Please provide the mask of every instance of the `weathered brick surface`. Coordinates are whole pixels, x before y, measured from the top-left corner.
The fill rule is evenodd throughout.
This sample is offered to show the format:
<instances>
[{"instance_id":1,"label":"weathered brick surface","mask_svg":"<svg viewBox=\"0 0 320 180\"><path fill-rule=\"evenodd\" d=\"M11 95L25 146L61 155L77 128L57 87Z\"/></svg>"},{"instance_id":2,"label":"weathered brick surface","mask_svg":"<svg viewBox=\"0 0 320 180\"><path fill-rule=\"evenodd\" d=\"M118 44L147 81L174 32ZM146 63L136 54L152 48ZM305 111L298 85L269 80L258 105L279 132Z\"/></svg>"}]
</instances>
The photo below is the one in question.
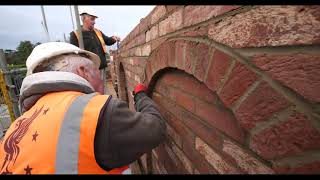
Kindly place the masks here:
<instances>
[{"instance_id":1,"label":"weathered brick surface","mask_svg":"<svg viewBox=\"0 0 320 180\"><path fill-rule=\"evenodd\" d=\"M149 41L157 38L158 36L158 24L154 26L148 31L147 30L146 37L146 42L150 42Z\"/></svg>"},{"instance_id":2,"label":"weathered brick surface","mask_svg":"<svg viewBox=\"0 0 320 180\"><path fill-rule=\"evenodd\" d=\"M185 7L184 26L188 26L196 24L207 20L211 18L222 14L226 12L230 11L239 7L240 6L187 6Z\"/></svg>"},{"instance_id":3,"label":"weathered brick surface","mask_svg":"<svg viewBox=\"0 0 320 180\"><path fill-rule=\"evenodd\" d=\"M285 109L291 104L267 84L268 83L263 82L244 100L236 111L235 115L240 122L241 126L248 130L256 126L257 123L261 122L266 121L275 113Z\"/></svg>"},{"instance_id":4,"label":"weathered brick surface","mask_svg":"<svg viewBox=\"0 0 320 180\"><path fill-rule=\"evenodd\" d=\"M267 159L272 159L281 157L285 157L291 155L295 155L307 150L315 150L320 148L320 134L318 130L314 128L306 116L298 112L295 112L284 122L266 129L253 136L251 143L251 148L264 158Z\"/></svg>"},{"instance_id":5,"label":"weathered brick surface","mask_svg":"<svg viewBox=\"0 0 320 180\"><path fill-rule=\"evenodd\" d=\"M228 174L232 174L239 173L239 171L232 165L226 162L223 157L216 152L202 140L200 138L196 138L195 146L196 148L202 156L204 156L207 161L221 174L227 173Z\"/></svg>"},{"instance_id":6,"label":"weathered brick surface","mask_svg":"<svg viewBox=\"0 0 320 180\"><path fill-rule=\"evenodd\" d=\"M165 19L159 23L159 36L162 36L166 34L177 30L182 28L183 26L183 10L181 7L181 9L175 12Z\"/></svg>"},{"instance_id":7,"label":"weathered brick surface","mask_svg":"<svg viewBox=\"0 0 320 180\"><path fill-rule=\"evenodd\" d=\"M320 6L262 6L240 14L233 17L229 17L217 24L212 24L208 33L211 39L235 48L244 47L280 46L281 45L290 45L313 44L320 43Z\"/></svg>"},{"instance_id":8,"label":"weathered brick surface","mask_svg":"<svg viewBox=\"0 0 320 180\"><path fill-rule=\"evenodd\" d=\"M266 72L271 75L272 78L281 82L286 86L292 89L305 98L312 102L316 103L320 102L320 66L320 55L310 55L298 53L297 54L283 55L282 56L278 55L269 56L265 55L255 57L253 61L257 66Z\"/></svg>"},{"instance_id":9,"label":"weathered brick surface","mask_svg":"<svg viewBox=\"0 0 320 180\"><path fill-rule=\"evenodd\" d=\"M142 83L149 85L151 97L157 105L167 125L167 139L152 152L154 173L171 174L194 174L241 173L248 174L299 173L316 173L320 171L318 152L320 148L319 121L320 64L318 46L320 42L320 6L248 6L241 8L237 6L156 6L156 8L137 25L121 43L121 49L110 53L114 58L115 75L111 76L117 79L120 98L128 102L131 110L135 112L132 91L135 85Z\"/></svg>"},{"instance_id":10,"label":"weathered brick surface","mask_svg":"<svg viewBox=\"0 0 320 180\"><path fill-rule=\"evenodd\" d=\"M166 10L165 6L157 6L154 10L154 12L151 16L151 24L154 24L155 23L166 14Z\"/></svg>"},{"instance_id":11,"label":"weathered brick surface","mask_svg":"<svg viewBox=\"0 0 320 180\"><path fill-rule=\"evenodd\" d=\"M226 106L230 108L234 102L240 98L248 88L251 85L257 80L257 75L248 69L248 68L241 64L237 62L231 73L223 87L220 94L220 97L223 102Z\"/></svg>"},{"instance_id":12,"label":"weathered brick surface","mask_svg":"<svg viewBox=\"0 0 320 180\"><path fill-rule=\"evenodd\" d=\"M270 174L274 173L272 169L264 164L260 161L255 158L247 152L242 148L231 142L232 141L225 140L223 144L223 151L225 152L234 158L239 166L246 172L250 174Z\"/></svg>"}]
</instances>

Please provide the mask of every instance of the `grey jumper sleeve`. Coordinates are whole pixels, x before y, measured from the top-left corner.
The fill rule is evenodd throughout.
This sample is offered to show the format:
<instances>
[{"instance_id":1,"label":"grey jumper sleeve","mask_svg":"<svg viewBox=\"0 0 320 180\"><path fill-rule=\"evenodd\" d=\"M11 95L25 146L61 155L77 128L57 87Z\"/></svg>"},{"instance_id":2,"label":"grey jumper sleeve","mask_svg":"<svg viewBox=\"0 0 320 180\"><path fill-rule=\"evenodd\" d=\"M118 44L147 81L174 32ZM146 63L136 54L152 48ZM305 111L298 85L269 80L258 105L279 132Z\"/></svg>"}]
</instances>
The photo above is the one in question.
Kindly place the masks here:
<instances>
[{"instance_id":1,"label":"grey jumper sleeve","mask_svg":"<svg viewBox=\"0 0 320 180\"><path fill-rule=\"evenodd\" d=\"M138 99L135 105L137 112L134 112L129 109L127 103L116 98L109 98L104 107L100 113L99 119L96 131L94 146L95 157L97 162L103 169L108 170L126 165L128 165L139 158L143 154L150 151L164 141L166 134L166 126L164 121L154 102L150 98L144 95Z\"/></svg>"}]
</instances>

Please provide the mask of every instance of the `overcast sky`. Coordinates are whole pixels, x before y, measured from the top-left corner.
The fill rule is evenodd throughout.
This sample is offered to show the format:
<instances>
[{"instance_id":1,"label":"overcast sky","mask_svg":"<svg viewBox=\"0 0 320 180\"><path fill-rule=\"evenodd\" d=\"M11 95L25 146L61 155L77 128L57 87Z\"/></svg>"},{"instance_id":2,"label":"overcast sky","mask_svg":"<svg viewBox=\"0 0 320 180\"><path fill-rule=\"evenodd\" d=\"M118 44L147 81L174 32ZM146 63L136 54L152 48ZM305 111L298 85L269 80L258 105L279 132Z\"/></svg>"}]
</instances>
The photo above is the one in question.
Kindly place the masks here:
<instances>
[{"instance_id":1,"label":"overcast sky","mask_svg":"<svg viewBox=\"0 0 320 180\"><path fill-rule=\"evenodd\" d=\"M41 23L43 19L40 6L0 6L1 23L0 24L0 49L16 49L20 41L29 40L33 43L46 41L46 37L44 29ZM108 36L117 35L123 39L140 22L140 19L148 15L155 6L128 6L91 6L96 12L99 18L96 19L95 27L103 31L104 34ZM56 40L64 41L63 33L69 39L69 34L73 29L70 11L70 6L44 6L45 14L51 40L55 41ZM76 27L76 22L74 18L74 24Z\"/></svg>"}]
</instances>

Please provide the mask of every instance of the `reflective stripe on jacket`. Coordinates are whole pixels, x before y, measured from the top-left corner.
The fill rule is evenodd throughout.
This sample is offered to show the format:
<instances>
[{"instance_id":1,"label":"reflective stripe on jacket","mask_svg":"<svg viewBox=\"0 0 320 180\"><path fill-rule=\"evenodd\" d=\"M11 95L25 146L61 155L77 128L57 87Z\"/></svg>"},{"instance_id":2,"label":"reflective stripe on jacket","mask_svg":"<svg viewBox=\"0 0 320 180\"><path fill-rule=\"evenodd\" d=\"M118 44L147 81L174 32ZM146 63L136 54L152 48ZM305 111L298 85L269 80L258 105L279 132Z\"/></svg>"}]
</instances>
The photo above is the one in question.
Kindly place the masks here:
<instances>
[{"instance_id":1,"label":"reflective stripe on jacket","mask_svg":"<svg viewBox=\"0 0 320 180\"><path fill-rule=\"evenodd\" d=\"M94 29L95 33L97 36L100 42L104 52L105 54L107 51L106 45L102 35L101 31L95 28ZM74 33L76 36L78 40L78 43L80 46L79 37L78 31L74 31Z\"/></svg>"},{"instance_id":2,"label":"reflective stripe on jacket","mask_svg":"<svg viewBox=\"0 0 320 180\"><path fill-rule=\"evenodd\" d=\"M0 145L0 173L9 174L11 173L16 174L125 174L131 171L128 166L113 169L109 171L104 170L97 164L94 153L94 140L99 114L101 109L109 97L108 95L84 94L80 92L70 91L56 92L47 94L38 100L34 106L15 121L8 130Z\"/></svg>"}]
</instances>

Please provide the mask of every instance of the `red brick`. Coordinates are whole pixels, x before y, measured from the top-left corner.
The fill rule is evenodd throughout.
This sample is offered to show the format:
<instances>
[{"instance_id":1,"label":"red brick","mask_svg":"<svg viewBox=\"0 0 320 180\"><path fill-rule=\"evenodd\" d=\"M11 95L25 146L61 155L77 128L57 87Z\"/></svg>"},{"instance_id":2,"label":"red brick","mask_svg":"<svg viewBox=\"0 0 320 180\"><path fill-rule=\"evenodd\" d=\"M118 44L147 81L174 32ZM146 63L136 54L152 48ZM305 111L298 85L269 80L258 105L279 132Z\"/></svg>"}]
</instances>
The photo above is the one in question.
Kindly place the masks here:
<instances>
[{"instance_id":1,"label":"red brick","mask_svg":"<svg viewBox=\"0 0 320 180\"><path fill-rule=\"evenodd\" d=\"M149 13L149 15L144 18L143 17L140 21L139 28L140 33L144 33L148 30L151 25L151 16Z\"/></svg>"},{"instance_id":2,"label":"red brick","mask_svg":"<svg viewBox=\"0 0 320 180\"><path fill-rule=\"evenodd\" d=\"M287 166L281 167L276 167L275 170L278 174L319 174L320 170L320 161L315 161L313 162L304 164L297 167L291 167Z\"/></svg>"},{"instance_id":3,"label":"red brick","mask_svg":"<svg viewBox=\"0 0 320 180\"><path fill-rule=\"evenodd\" d=\"M220 97L223 102L226 106L230 108L233 103L241 97L251 84L252 85L257 79L257 75L251 71L243 65L237 62L229 77L222 90L220 94Z\"/></svg>"},{"instance_id":4,"label":"red brick","mask_svg":"<svg viewBox=\"0 0 320 180\"><path fill-rule=\"evenodd\" d=\"M272 174L274 173L272 169L257 159L251 154L247 151L230 141L229 140L225 140L223 144L223 151L233 157L236 162L240 168L244 170L246 173L253 174Z\"/></svg>"},{"instance_id":5,"label":"red brick","mask_svg":"<svg viewBox=\"0 0 320 180\"><path fill-rule=\"evenodd\" d=\"M249 130L256 126L257 123L265 121L269 119L274 113L278 112L287 108L290 104L285 98L280 95L275 91L265 82L263 82L243 101L239 107L235 112L235 116L239 121L242 127Z\"/></svg>"},{"instance_id":6,"label":"red brick","mask_svg":"<svg viewBox=\"0 0 320 180\"><path fill-rule=\"evenodd\" d=\"M140 45L145 43L146 41L146 35L147 34L143 33L139 35L138 35L135 40L136 41L136 45Z\"/></svg>"},{"instance_id":7,"label":"red brick","mask_svg":"<svg viewBox=\"0 0 320 180\"><path fill-rule=\"evenodd\" d=\"M169 16L164 20L159 23L159 36L163 36L164 35L175 31L182 28L183 26L182 22L183 20L183 9L180 9Z\"/></svg>"},{"instance_id":8,"label":"red brick","mask_svg":"<svg viewBox=\"0 0 320 180\"><path fill-rule=\"evenodd\" d=\"M305 115L298 112L295 112L284 122L276 125L266 129L253 136L251 143L251 148L264 158L268 160L271 159L296 155L302 152L310 150L318 150L320 147L320 133L312 125Z\"/></svg>"},{"instance_id":9,"label":"red brick","mask_svg":"<svg viewBox=\"0 0 320 180\"><path fill-rule=\"evenodd\" d=\"M186 126L193 131L193 133L205 140L212 146L219 148L223 147L222 146L222 135L216 130L209 126L208 126L200 120L193 114L179 107L171 107L169 110L169 108L167 109L181 119Z\"/></svg>"},{"instance_id":10,"label":"red brick","mask_svg":"<svg viewBox=\"0 0 320 180\"><path fill-rule=\"evenodd\" d=\"M184 25L187 26L193 25L207 20L211 18L222 14L226 12L230 11L239 7L240 6L188 6L184 8L186 9L185 10Z\"/></svg>"},{"instance_id":11,"label":"red brick","mask_svg":"<svg viewBox=\"0 0 320 180\"><path fill-rule=\"evenodd\" d=\"M176 99L175 99L177 104L181 106L187 110L191 112L195 112L195 103L194 98L193 98L189 95L181 91L177 90L176 89L175 96L176 94Z\"/></svg>"},{"instance_id":12,"label":"red brick","mask_svg":"<svg viewBox=\"0 0 320 180\"><path fill-rule=\"evenodd\" d=\"M249 11L229 17L218 23L212 24L209 28L209 38L229 46L233 48L252 47L275 46L289 45L316 44L320 42L320 20L319 16L320 6L260 6ZM301 9L305 9L302 12Z\"/></svg>"},{"instance_id":13,"label":"red brick","mask_svg":"<svg viewBox=\"0 0 320 180\"><path fill-rule=\"evenodd\" d=\"M195 68L194 75L198 80L202 82L204 79L205 73L208 67L209 63L210 53L210 48L205 44L201 43L199 44L198 44L194 50L195 51L194 55L195 59Z\"/></svg>"},{"instance_id":14,"label":"red brick","mask_svg":"<svg viewBox=\"0 0 320 180\"><path fill-rule=\"evenodd\" d=\"M195 148L193 144L184 144L183 146L183 150L185 153L189 158L192 162L194 166L194 167L198 169L200 173L205 174L217 174L217 172L205 159Z\"/></svg>"},{"instance_id":15,"label":"red brick","mask_svg":"<svg viewBox=\"0 0 320 180\"><path fill-rule=\"evenodd\" d=\"M166 7L167 13L169 13L174 10L180 7L183 7L181 6L167 5Z\"/></svg>"},{"instance_id":16,"label":"red brick","mask_svg":"<svg viewBox=\"0 0 320 180\"><path fill-rule=\"evenodd\" d=\"M243 142L244 140L244 133L238 124L238 123L231 112L220 106L203 102L204 101L196 101L196 114L202 119L210 124L214 127L220 130L234 139L238 141Z\"/></svg>"},{"instance_id":17,"label":"red brick","mask_svg":"<svg viewBox=\"0 0 320 180\"><path fill-rule=\"evenodd\" d=\"M239 173L239 170L232 165L225 161L225 160L222 155L221 155L218 153L202 140L200 138L196 138L195 147L198 152L215 168L220 174L232 174Z\"/></svg>"},{"instance_id":18,"label":"red brick","mask_svg":"<svg viewBox=\"0 0 320 180\"><path fill-rule=\"evenodd\" d=\"M150 29L150 30L146 32L146 42L150 42L149 41L157 38L158 36L158 24L154 26Z\"/></svg>"},{"instance_id":19,"label":"red brick","mask_svg":"<svg viewBox=\"0 0 320 180\"><path fill-rule=\"evenodd\" d=\"M212 58L211 67L210 65L206 81L207 86L212 90L215 91L220 88L221 81L226 73L226 72L228 68L231 64L231 57L230 57L224 53L218 50L215 50L213 55Z\"/></svg>"},{"instance_id":20,"label":"red brick","mask_svg":"<svg viewBox=\"0 0 320 180\"><path fill-rule=\"evenodd\" d=\"M150 60L148 64L147 62L146 69L146 78L148 82L149 83L153 75L152 68L151 70L151 65Z\"/></svg>"},{"instance_id":21,"label":"red brick","mask_svg":"<svg viewBox=\"0 0 320 180\"><path fill-rule=\"evenodd\" d=\"M156 6L151 15L151 24L154 24L155 23L160 19L166 14L166 10L165 6Z\"/></svg>"},{"instance_id":22,"label":"red brick","mask_svg":"<svg viewBox=\"0 0 320 180\"><path fill-rule=\"evenodd\" d=\"M315 103L320 101L320 56L314 55L300 54L296 54L286 55L268 56L266 55L255 57L253 62L260 68L270 74L272 78L281 82L286 86L292 89L310 101Z\"/></svg>"}]
</instances>

